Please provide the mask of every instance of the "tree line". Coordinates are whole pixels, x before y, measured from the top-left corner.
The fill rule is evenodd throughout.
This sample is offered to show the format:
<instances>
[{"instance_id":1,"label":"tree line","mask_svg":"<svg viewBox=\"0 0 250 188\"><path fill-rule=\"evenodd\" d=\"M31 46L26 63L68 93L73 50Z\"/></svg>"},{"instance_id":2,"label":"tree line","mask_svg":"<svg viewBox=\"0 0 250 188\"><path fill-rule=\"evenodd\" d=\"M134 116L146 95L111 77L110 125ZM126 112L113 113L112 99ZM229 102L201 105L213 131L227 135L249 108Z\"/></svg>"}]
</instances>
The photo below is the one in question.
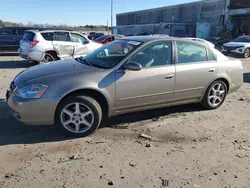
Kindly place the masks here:
<instances>
[{"instance_id":1,"label":"tree line","mask_svg":"<svg viewBox=\"0 0 250 188\"><path fill-rule=\"evenodd\" d=\"M103 25L93 25L75 26L69 26L66 24L55 25L53 24L37 24L32 22L28 22L28 24L19 23L4 21L0 19L0 27L27 27L25 26L30 27L47 28L64 29L68 30L83 31L110 31L111 29L111 27Z\"/></svg>"}]
</instances>

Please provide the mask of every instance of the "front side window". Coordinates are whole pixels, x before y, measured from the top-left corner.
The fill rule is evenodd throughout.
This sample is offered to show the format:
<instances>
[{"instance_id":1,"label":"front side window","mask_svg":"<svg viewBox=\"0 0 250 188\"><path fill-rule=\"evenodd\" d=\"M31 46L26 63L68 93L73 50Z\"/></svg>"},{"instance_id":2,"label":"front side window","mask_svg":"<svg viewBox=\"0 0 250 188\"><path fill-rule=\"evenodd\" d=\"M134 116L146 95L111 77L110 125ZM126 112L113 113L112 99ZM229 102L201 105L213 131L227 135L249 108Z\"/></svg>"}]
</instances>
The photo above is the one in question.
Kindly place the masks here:
<instances>
[{"instance_id":1,"label":"front side window","mask_svg":"<svg viewBox=\"0 0 250 188\"><path fill-rule=\"evenodd\" d=\"M137 41L123 40L117 40L113 42L103 46L92 52L86 56L82 58L81 57L81 61L92 65L93 66L100 68L108 69L113 67L119 63L122 59L126 57L139 46L143 43Z\"/></svg>"},{"instance_id":2,"label":"front side window","mask_svg":"<svg viewBox=\"0 0 250 188\"><path fill-rule=\"evenodd\" d=\"M197 44L190 43L186 42L181 42L177 41L176 43L178 52L178 63L180 64L187 63L191 63L202 62L207 61L207 55L206 48Z\"/></svg>"},{"instance_id":3,"label":"front side window","mask_svg":"<svg viewBox=\"0 0 250 188\"><path fill-rule=\"evenodd\" d=\"M70 37L68 32L55 32L53 36L53 40L56 41L60 41L69 42L70 41Z\"/></svg>"},{"instance_id":4,"label":"front side window","mask_svg":"<svg viewBox=\"0 0 250 188\"><path fill-rule=\"evenodd\" d=\"M71 32L71 37L73 42L85 44L88 43L87 39L84 37L78 34L72 33Z\"/></svg>"},{"instance_id":5,"label":"front side window","mask_svg":"<svg viewBox=\"0 0 250 188\"><path fill-rule=\"evenodd\" d=\"M149 67L163 66L172 64L172 42L170 41L166 41L164 42L159 42L151 44L145 48L141 51L136 54L136 55L130 60L136 62L142 65L142 67L148 68Z\"/></svg>"}]
</instances>

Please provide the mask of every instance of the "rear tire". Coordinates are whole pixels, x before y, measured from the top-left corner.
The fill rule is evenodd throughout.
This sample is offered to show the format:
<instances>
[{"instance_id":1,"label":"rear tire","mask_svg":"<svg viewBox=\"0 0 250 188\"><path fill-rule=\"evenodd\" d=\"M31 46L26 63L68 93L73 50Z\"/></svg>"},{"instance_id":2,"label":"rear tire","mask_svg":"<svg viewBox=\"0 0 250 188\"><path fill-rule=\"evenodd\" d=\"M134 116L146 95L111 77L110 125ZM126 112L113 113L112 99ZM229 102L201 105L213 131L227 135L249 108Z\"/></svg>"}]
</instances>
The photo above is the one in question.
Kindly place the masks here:
<instances>
[{"instance_id":1,"label":"rear tire","mask_svg":"<svg viewBox=\"0 0 250 188\"><path fill-rule=\"evenodd\" d=\"M224 81L220 80L216 80L218 81L214 81L208 88L201 102L201 105L206 109L210 110L219 108L224 102L225 101L228 90L227 86Z\"/></svg>"},{"instance_id":2,"label":"rear tire","mask_svg":"<svg viewBox=\"0 0 250 188\"><path fill-rule=\"evenodd\" d=\"M87 96L69 96L60 103L57 109L56 115L55 120L56 118L56 124L65 132L69 135L76 137L83 137L87 136L91 134L97 130L101 122L102 118L102 109L100 105L96 100L91 97Z\"/></svg>"},{"instance_id":3,"label":"rear tire","mask_svg":"<svg viewBox=\"0 0 250 188\"><path fill-rule=\"evenodd\" d=\"M45 54L42 61L39 63L42 64L54 61L55 59L51 54L47 53L45 53Z\"/></svg>"}]
</instances>

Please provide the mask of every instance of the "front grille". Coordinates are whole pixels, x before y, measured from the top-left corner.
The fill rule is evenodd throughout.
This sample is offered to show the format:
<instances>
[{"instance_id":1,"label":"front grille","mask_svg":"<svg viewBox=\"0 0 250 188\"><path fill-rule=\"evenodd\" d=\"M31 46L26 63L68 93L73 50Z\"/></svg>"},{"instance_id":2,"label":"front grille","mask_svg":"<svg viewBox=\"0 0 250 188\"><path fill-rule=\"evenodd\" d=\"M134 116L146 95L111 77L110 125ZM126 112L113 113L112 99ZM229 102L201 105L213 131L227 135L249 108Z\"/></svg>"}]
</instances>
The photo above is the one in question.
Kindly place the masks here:
<instances>
[{"instance_id":1,"label":"front grille","mask_svg":"<svg viewBox=\"0 0 250 188\"><path fill-rule=\"evenodd\" d=\"M225 50L232 51L230 50L235 50L239 47L235 47L223 46Z\"/></svg>"}]
</instances>

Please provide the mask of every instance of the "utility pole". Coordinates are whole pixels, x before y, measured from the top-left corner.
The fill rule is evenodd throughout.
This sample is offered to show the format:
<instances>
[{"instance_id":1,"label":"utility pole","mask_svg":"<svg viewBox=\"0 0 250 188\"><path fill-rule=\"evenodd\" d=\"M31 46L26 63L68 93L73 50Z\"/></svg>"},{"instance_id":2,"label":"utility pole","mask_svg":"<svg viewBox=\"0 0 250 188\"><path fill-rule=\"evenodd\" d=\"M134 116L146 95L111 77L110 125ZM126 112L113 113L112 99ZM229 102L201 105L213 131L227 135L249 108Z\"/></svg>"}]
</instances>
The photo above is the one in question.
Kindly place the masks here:
<instances>
[{"instance_id":1,"label":"utility pole","mask_svg":"<svg viewBox=\"0 0 250 188\"><path fill-rule=\"evenodd\" d=\"M113 26L113 0L111 0L111 30Z\"/></svg>"},{"instance_id":2,"label":"utility pole","mask_svg":"<svg viewBox=\"0 0 250 188\"><path fill-rule=\"evenodd\" d=\"M107 26L106 30L108 33L108 19L107 22Z\"/></svg>"}]
</instances>

